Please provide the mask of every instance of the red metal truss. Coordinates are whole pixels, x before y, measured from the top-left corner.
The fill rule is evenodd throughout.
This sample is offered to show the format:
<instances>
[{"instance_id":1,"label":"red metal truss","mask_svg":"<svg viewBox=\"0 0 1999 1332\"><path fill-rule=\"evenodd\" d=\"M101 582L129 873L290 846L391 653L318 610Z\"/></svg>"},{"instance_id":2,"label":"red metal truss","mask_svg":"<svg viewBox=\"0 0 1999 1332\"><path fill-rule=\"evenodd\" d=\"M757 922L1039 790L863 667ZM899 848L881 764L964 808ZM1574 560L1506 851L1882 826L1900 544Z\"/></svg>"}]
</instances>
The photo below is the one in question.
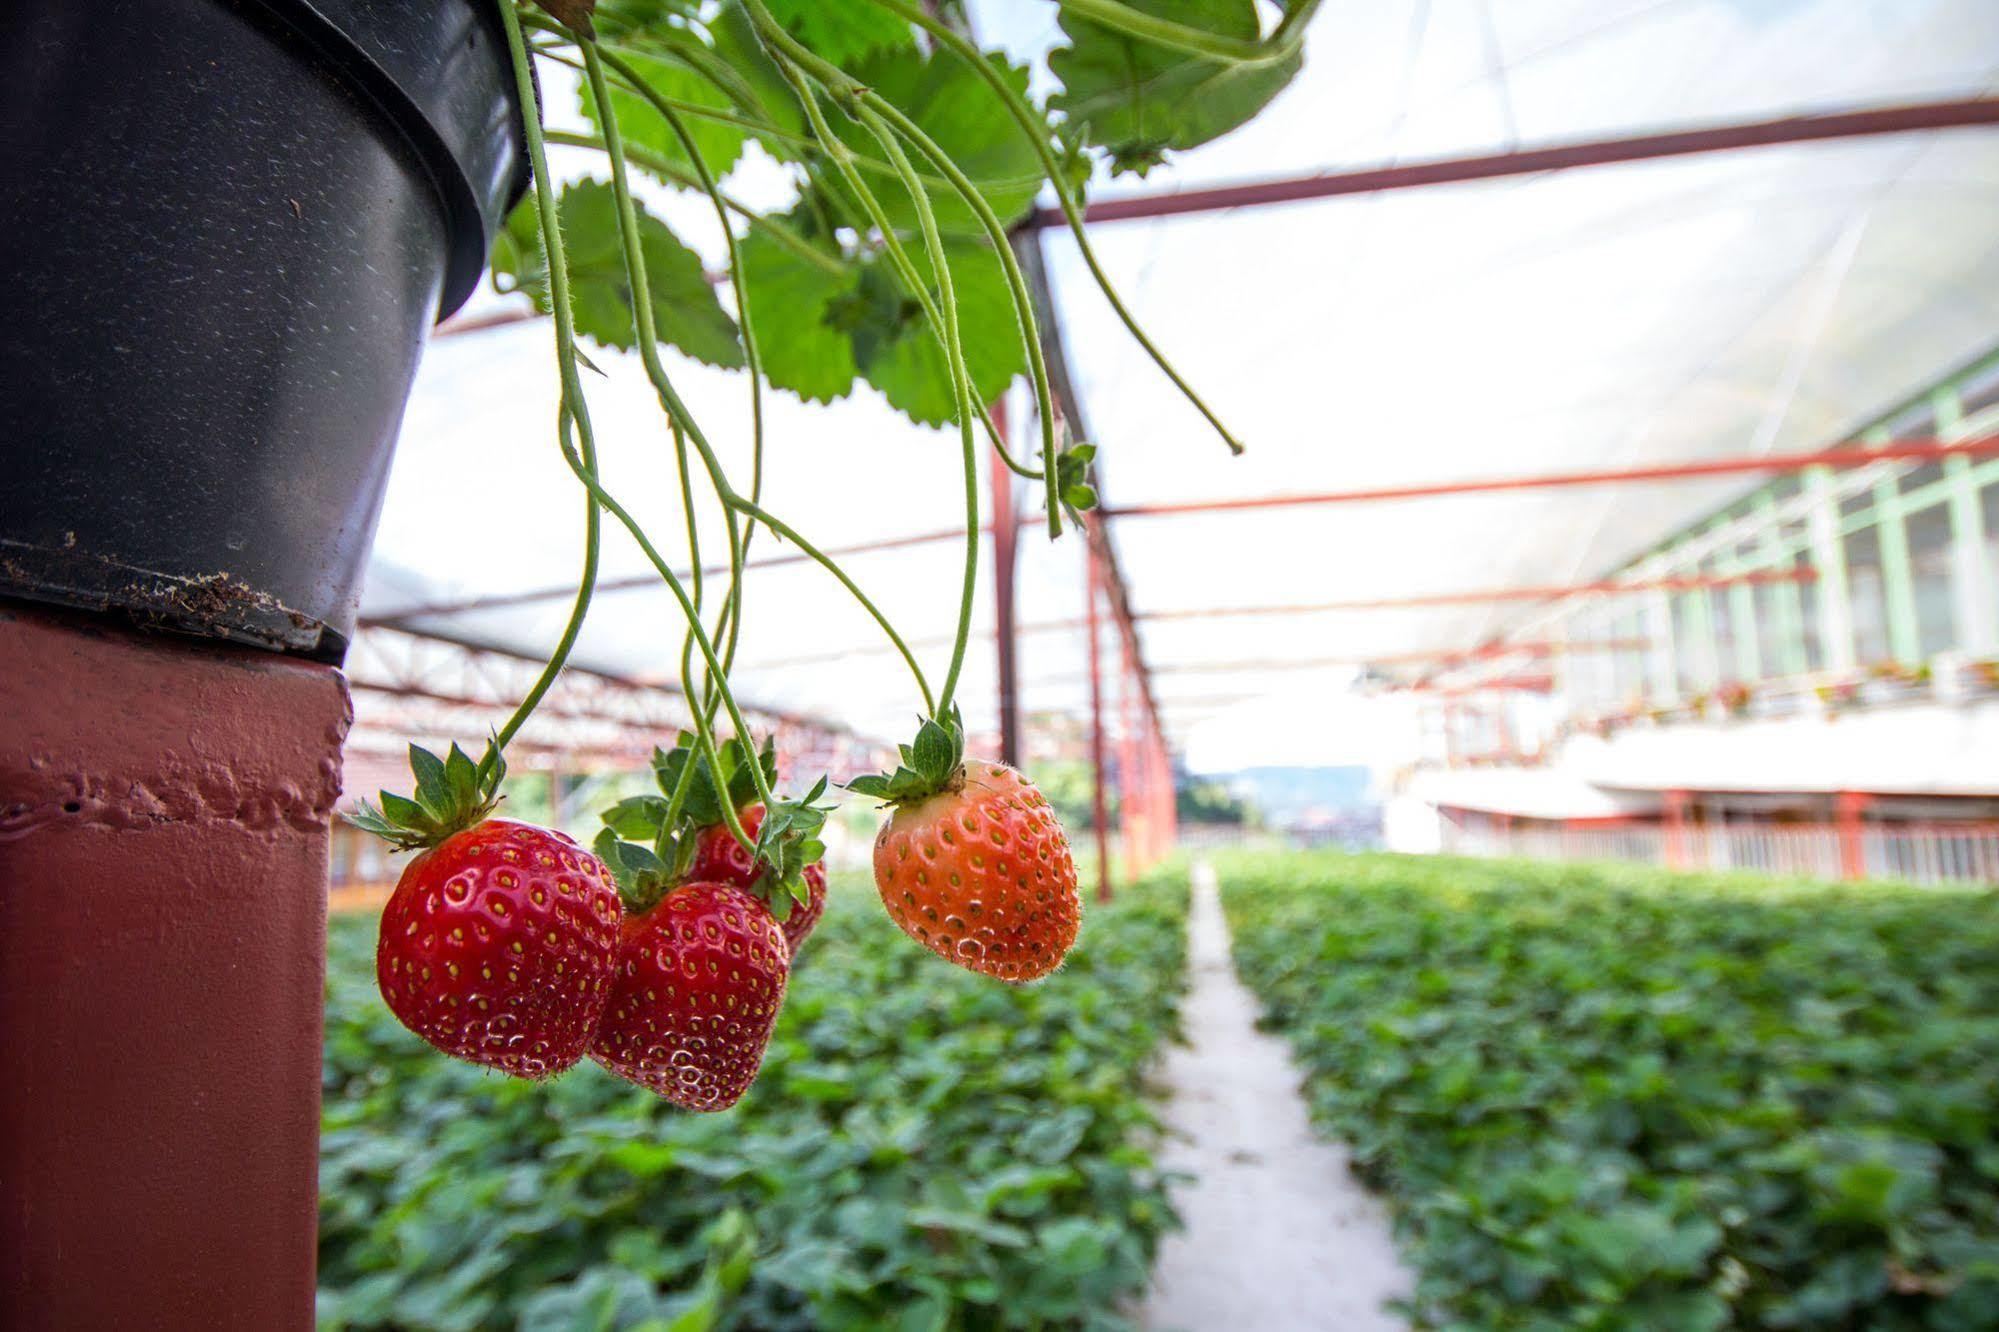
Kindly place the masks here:
<instances>
[{"instance_id":1,"label":"red metal truss","mask_svg":"<svg viewBox=\"0 0 1999 1332\"><path fill-rule=\"evenodd\" d=\"M351 743L356 749L401 748L408 738L476 745L502 725L541 669L541 663L528 654L471 642L399 630L363 629L351 645L345 668L355 699L356 721ZM670 745L675 734L690 722L678 689L572 665L557 680L515 742L524 754L543 753L562 756L568 765L632 766L644 762L655 745ZM751 725L776 738L782 761L803 771L850 775L874 766L880 749L838 727L792 713L747 706L744 714Z\"/></svg>"},{"instance_id":2,"label":"red metal truss","mask_svg":"<svg viewBox=\"0 0 1999 1332\"><path fill-rule=\"evenodd\" d=\"M1519 601L1550 601L1578 595L1616 595L1648 591L1680 592L1746 584L1759 585L1811 582L1818 575L1810 568L1751 571L1732 575L1678 575L1636 580L1600 580L1580 583L1518 586L1374 599L1353 599L1304 604L1216 607L1140 613L1138 619L1152 621L1272 616L1329 612L1417 608Z\"/></svg>"},{"instance_id":3,"label":"red metal truss","mask_svg":"<svg viewBox=\"0 0 1999 1332\"><path fill-rule=\"evenodd\" d=\"M1498 178L1585 167L1766 146L1999 124L1999 99L1975 98L1886 106L1587 141L1512 151L1221 187L1098 200L1086 205L1084 216L1090 224L1153 218ZM1067 226L1059 209L1039 209L1025 225L1045 229Z\"/></svg>"}]
</instances>

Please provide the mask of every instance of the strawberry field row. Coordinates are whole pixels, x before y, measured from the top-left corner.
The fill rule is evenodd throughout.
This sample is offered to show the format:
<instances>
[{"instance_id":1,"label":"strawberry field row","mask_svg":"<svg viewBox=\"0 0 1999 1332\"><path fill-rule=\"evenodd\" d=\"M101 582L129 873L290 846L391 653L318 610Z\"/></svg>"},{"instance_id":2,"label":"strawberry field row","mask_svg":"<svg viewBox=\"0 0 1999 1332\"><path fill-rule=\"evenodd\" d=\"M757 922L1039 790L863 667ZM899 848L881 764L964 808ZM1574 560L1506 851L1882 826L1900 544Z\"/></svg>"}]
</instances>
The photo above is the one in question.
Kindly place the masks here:
<instances>
[{"instance_id":1,"label":"strawberry field row","mask_svg":"<svg viewBox=\"0 0 1999 1332\"><path fill-rule=\"evenodd\" d=\"M1999 1326L1999 894L1783 883L1626 869L1327 855L1237 860L1220 867L1239 967L1307 1069L1308 1095L1319 1123L1353 1147L1356 1170L1391 1201L1404 1251L1419 1274L1418 1326L1473 1329L1988 1329Z\"/></svg>"},{"instance_id":2,"label":"strawberry field row","mask_svg":"<svg viewBox=\"0 0 1999 1332\"><path fill-rule=\"evenodd\" d=\"M691 1116L588 1065L543 1085L516 1081L437 1057L393 1020L374 990L372 918L335 918L330 949L321 1181L320 1316L324 1328L486 1329L919 1328L1116 1328L1116 1305L1142 1286L1155 1244L1172 1219L1149 1148L1155 1122L1141 1092L1141 1068L1174 1023L1184 963L1185 878L1162 878L1089 915L1082 941L1059 974L1033 987L1000 986L903 946L860 882L836 884L827 921L798 965L761 1079L733 1112Z\"/></svg>"}]
</instances>

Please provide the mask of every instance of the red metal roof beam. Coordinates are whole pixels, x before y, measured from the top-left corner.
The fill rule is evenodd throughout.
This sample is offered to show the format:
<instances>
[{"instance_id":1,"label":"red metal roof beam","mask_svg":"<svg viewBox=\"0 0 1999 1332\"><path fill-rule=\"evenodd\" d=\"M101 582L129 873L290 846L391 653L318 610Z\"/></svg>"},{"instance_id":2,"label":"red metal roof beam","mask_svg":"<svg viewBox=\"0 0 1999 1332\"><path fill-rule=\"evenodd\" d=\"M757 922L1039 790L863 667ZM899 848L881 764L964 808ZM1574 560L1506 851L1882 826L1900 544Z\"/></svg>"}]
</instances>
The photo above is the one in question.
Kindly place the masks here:
<instances>
[{"instance_id":1,"label":"red metal roof beam","mask_svg":"<svg viewBox=\"0 0 1999 1332\"><path fill-rule=\"evenodd\" d=\"M1097 223L1154 218L1509 177L1570 169L1760 147L1999 124L1999 99L1972 98L1876 107L1577 142L1495 154L1461 157L1229 186L1099 200L1085 206L1085 221ZM1048 229L1067 225L1059 209L1039 209L1024 226Z\"/></svg>"},{"instance_id":2,"label":"red metal roof beam","mask_svg":"<svg viewBox=\"0 0 1999 1332\"><path fill-rule=\"evenodd\" d=\"M1884 461L1935 461L1955 456L1976 457L1999 454L1999 434L1952 443L1928 438L1893 441L1877 446L1843 446L1831 449L1743 458L1714 459L1631 468L1595 469L1522 476L1463 479L1443 482L1327 492L1111 507L1106 514L1118 518L1184 515L1349 503L1407 500L1473 494L1640 482L1674 481L1740 474L1785 474L1820 466L1848 468Z\"/></svg>"}]
</instances>

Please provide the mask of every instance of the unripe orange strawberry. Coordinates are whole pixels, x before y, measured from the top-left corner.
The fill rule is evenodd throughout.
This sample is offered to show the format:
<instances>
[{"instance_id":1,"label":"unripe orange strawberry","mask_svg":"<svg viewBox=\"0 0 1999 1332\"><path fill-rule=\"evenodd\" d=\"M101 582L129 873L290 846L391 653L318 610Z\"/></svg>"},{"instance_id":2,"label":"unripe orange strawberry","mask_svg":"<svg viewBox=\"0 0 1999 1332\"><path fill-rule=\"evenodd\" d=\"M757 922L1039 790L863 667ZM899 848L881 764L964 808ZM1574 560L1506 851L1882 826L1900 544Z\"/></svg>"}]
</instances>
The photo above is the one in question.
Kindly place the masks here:
<instances>
[{"instance_id":1,"label":"unripe orange strawberry","mask_svg":"<svg viewBox=\"0 0 1999 1332\"><path fill-rule=\"evenodd\" d=\"M879 832L874 848L875 879L886 909L903 931L935 953L969 969L1007 981L1031 981L1053 972L1078 937L1081 909L1075 866L1068 840L1045 796L1023 775L1002 763L975 761L957 764L939 791L901 800Z\"/></svg>"}]
</instances>

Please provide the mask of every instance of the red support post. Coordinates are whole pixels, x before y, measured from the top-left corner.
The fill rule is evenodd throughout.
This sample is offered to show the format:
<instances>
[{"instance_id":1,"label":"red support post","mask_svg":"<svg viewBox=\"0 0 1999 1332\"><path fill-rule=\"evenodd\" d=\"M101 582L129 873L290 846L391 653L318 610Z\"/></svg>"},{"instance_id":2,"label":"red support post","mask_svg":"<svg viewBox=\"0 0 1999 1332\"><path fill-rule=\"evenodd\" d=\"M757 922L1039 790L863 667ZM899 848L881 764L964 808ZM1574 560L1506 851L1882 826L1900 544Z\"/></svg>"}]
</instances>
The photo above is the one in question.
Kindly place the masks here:
<instances>
[{"instance_id":1,"label":"red support post","mask_svg":"<svg viewBox=\"0 0 1999 1332\"><path fill-rule=\"evenodd\" d=\"M1177 847L1178 837L1177 812L1177 796L1170 755L1167 749L1164 736L1155 725L1153 735L1157 780L1159 827L1159 854L1162 858L1172 854Z\"/></svg>"},{"instance_id":2,"label":"red support post","mask_svg":"<svg viewBox=\"0 0 1999 1332\"><path fill-rule=\"evenodd\" d=\"M1686 840L1687 818L1691 800L1690 792L1681 788L1664 792L1665 857L1667 866L1674 869L1687 868Z\"/></svg>"},{"instance_id":3,"label":"red support post","mask_svg":"<svg viewBox=\"0 0 1999 1332\"><path fill-rule=\"evenodd\" d=\"M1098 605L1099 577L1093 548L1085 545L1085 614L1091 722L1090 739L1093 778L1092 789L1093 813L1098 875L1097 899L1105 904L1112 900L1108 822L1105 793L1105 755Z\"/></svg>"},{"instance_id":4,"label":"red support post","mask_svg":"<svg viewBox=\"0 0 1999 1332\"><path fill-rule=\"evenodd\" d=\"M1125 653L1120 656L1119 683L1118 771L1119 817L1123 851L1122 876L1126 887L1133 883L1139 868L1140 854L1140 828L1143 818L1143 796L1136 758L1136 734L1133 677L1129 655Z\"/></svg>"},{"instance_id":5,"label":"red support post","mask_svg":"<svg viewBox=\"0 0 1999 1332\"><path fill-rule=\"evenodd\" d=\"M1835 819L1842 878L1855 881L1867 877L1867 870L1864 841L1864 813L1873 801L1865 792L1845 791L1835 796Z\"/></svg>"},{"instance_id":6,"label":"red support post","mask_svg":"<svg viewBox=\"0 0 1999 1332\"><path fill-rule=\"evenodd\" d=\"M991 491L995 616L995 650L997 662L997 699L1002 762L1019 769L1022 763L1018 690L1015 579L1018 524L1015 517L1013 475L994 446L989 462L989 486ZM1004 396L993 403L988 412L1000 438L1007 438L1008 417Z\"/></svg>"},{"instance_id":7,"label":"red support post","mask_svg":"<svg viewBox=\"0 0 1999 1332\"><path fill-rule=\"evenodd\" d=\"M337 669L221 644L133 633L93 619L0 605L0 1198L0 1325L24 1329L195 1328L304 1329L312 1323L327 874L349 704Z\"/></svg>"}]
</instances>

